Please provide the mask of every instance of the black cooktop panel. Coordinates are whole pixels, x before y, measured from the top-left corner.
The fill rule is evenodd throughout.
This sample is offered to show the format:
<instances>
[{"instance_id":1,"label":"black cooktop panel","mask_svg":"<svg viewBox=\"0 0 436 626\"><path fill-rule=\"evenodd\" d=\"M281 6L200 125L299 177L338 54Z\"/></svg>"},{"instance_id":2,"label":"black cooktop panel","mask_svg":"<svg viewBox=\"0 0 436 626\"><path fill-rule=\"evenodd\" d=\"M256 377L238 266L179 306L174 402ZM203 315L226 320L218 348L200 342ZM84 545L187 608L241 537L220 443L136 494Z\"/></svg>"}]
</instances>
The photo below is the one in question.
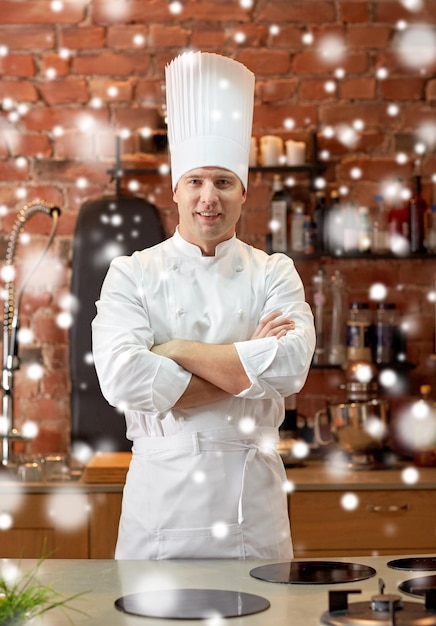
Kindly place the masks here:
<instances>
[{"instance_id":1,"label":"black cooktop panel","mask_svg":"<svg viewBox=\"0 0 436 626\"><path fill-rule=\"evenodd\" d=\"M436 570L436 557L415 557L411 558L403 558L392 560L387 563L388 567L393 569L413 571L423 571L421 570L431 571Z\"/></svg>"},{"instance_id":2,"label":"black cooktop panel","mask_svg":"<svg viewBox=\"0 0 436 626\"><path fill-rule=\"evenodd\" d=\"M155 590L127 595L119 598L115 602L115 607L122 612L139 616L169 619L207 619L243 616L261 612L269 608L270 604L268 600L256 595L234 591L207 589L170 589L166 590Z\"/></svg>"},{"instance_id":3,"label":"black cooktop panel","mask_svg":"<svg viewBox=\"0 0 436 626\"><path fill-rule=\"evenodd\" d=\"M430 576L425 576L407 580L403 582L398 585L398 589L404 593L411 596L418 597L425 597L425 590L430 589L436 589L436 575L428 575Z\"/></svg>"},{"instance_id":4,"label":"black cooktop panel","mask_svg":"<svg viewBox=\"0 0 436 626\"><path fill-rule=\"evenodd\" d=\"M373 577L376 573L375 569L368 566L355 563L338 562L330 561L295 561L274 564L257 567L250 571L251 576L268 582L294 584L324 584L345 583L358 581Z\"/></svg>"}]
</instances>

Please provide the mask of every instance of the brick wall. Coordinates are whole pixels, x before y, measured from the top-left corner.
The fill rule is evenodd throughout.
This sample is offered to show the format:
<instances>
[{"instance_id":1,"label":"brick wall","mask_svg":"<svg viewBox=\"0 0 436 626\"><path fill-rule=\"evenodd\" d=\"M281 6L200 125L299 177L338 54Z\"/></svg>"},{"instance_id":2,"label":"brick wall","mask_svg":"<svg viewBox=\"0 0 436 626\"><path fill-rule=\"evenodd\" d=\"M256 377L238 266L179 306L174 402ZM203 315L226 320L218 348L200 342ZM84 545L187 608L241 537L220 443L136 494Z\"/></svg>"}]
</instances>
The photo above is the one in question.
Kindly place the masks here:
<instances>
[{"instance_id":1,"label":"brick wall","mask_svg":"<svg viewBox=\"0 0 436 626\"><path fill-rule=\"evenodd\" d=\"M69 442L69 414L68 331L56 323L69 293L71 244L79 208L85 200L113 192L114 184L107 172L114 162L116 135L132 133L122 141L123 153L137 153L131 161L153 166L166 160L165 154L138 155L139 128L161 126L163 97L162 84L165 63L188 48L221 52L245 63L257 76L254 135L275 134L308 142L312 133L317 133L320 151L325 154L327 190L339 187L349 200L369 206L382 181L400 176L408 186L412 175L415 146L423 124L435 124L436 60L425 47L426 66L415 63L424 50L410 53L408 63L398 56L398 41L402 35L401 24L436 25L436 2L429 0L413 2L348 0L254 0L250 3L233 0L181 0L181 13L170 13L170 0L0 0L0 252L3 259L8 235L22 204L41 197L63 208L59 228L53 248L23 297L22 325L34 331L30 343L21 346L22 366L16 377L17 423L29 418L38 422L41 431L35 446L41 451L66 450ZM427 296L434 287L435 260L326 261L328 271L337 266L345 273L351 294L366 297L372 281L384 281L404 317L410 322L409 358L417 365L411 374L410 392L415 392L420 382L436 383L429 356L433 347L434 315ZM268 229L271 176L252 174L249 198L238 230L242 239L263 247ZM151 199L158 207L168 235L173 232L177 219L168 177L142 176L136 180L136 193ZM309 414L324 404L326 394L336 393L344 373L314 370L298 402L301 410ZM32 239L16 251L18 277L44 243L51 224L40 215L25 226ZM436 164L433 140L422 156L423 191L430 202ZM356 119L365 122L351 147L325 131L341 125L352 128ZM311 279L319 261L296 261L311 299ZM26 365L37 362L43 365L43 378L29 379ZM399 105L397 115L388 114L389 104ZM397 162L398 151L407 154L406 163ZM307 179L299 180L307 196ZM302 39L311 33L312 43ZM430 140L434 125L426 135ZM361 176L352 175L357 167Z\"/></svg>"}]
</instances>

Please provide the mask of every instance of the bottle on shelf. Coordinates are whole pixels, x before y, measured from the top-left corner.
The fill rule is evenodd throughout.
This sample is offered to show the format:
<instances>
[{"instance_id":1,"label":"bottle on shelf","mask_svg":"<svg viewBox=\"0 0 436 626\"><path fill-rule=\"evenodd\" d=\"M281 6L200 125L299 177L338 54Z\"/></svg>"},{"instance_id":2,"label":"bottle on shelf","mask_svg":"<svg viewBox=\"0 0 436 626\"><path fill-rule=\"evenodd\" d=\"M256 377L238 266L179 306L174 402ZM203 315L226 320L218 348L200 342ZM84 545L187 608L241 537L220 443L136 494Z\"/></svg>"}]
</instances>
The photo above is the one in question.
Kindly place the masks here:
<instances>
[{"instance_id":1,"label":"bottle on shelf","mask_svg":"<svg viewBox=\"0 0 436 626\"><path fill-rule=\"evenodd\" d=\"M291 234L291 250L297 252L304 252L304 224L306 220L304 203L300 202L293 202L292 205Z\"/></svg>"},{"instance_id":2,"label":"bottle on shelf","mask_svg":"<svg viewBox=\"0 0 436 626\"><path fill-rule=\"evenodd\" d=\"M287 252L288 248L288 241L289 235L288 230L290 206L290 199L288 194L285 190L280 176L275 174L273 181L273 192L270 205L271 252Z\"/></svg>"},{"instance_id":3,"label":"bottle on shelf","mask_svg":"<svg viewBox=\"0 0 436 626\"><path fill-rule=\"evenodd\" d=\"M346 290L345 279L339 270L335 270L331 277L330 282L332 307L330 333L329 333L328 362L331 365L343 365L346 360L346 346L347 342L346 331Z\"/></svg>"},{"instance_id":4,"label":"bottle on shelf","mask_svg":"<svg viewBox=\"0 0 436 626\"><path fill-rule=\"evenodd\" d=\"M426 241L427 252L432 253L432 254L436 253L436 204L433 204L429 213L428 218L427 238Z\"/></svg>"},{"instance_id":5,"label":"bottle on shelf","mask_svg":"<svg viewBox=\"0 0 436 626\"><path fill-rule=\"evenodd\" d=\"M305 215L305 221L303 226L304 254L314 254L317 248L317 235L316 224L314 220L312 220L310 215Z\"/></svg>"},{"instance_id":6,"label":"bottle on shelf","mask_svg":"<svg viewBox=\"0 0 436 626\"><path fill-rule=\"evenodd\" d=\"M327 217L325 225L326 239L326 250L330 253L336 255L341 255L343 252L344 228L342 209L338 192L334 189L330 195L330 202L327 213Z\"/></svg>"},{"instance_id":7,"label":"bottle on shelf","mask_svg":"<svg viewBox=\"0 0 436 626\"><path fill-rule=\"evenodd\" d=\"M371 251L372 247L372 237L370 219L368 207L362 206L358 210L358 249L359 253L367 253Z\"/></svg>"},{"instance_id":8,"label":"bottle on shelf","mask_svg":"<svg viewBox=\"0 0 436 626\"><path fill-rule=\"evenodd\" d=\"M379 302L377 306L374 326L373 343L373 360L377 365L392 363L396 360L396 338L398 330L398 325L396 305L392 303Z\"/></svg>"},{"instance_id":9,"label":"bottle on shelf","mask_svg":"<svg viewBox=\"0 0 436 626\"><path fill-rule=\"evenodd\" d=\"M421 175L415 175L413 179L413 192L408 204L410 243L410 253L419 253L425 251L424 243L425 233L425 216L427 208L427 204L422 195Z\"/></svg>"},{"instance_id":10,"label":"bottle on shelf","mask_svg":"<svg viewBox=\"0 0 436 626\"><path fill-rule=\"evenodd\" d=\"M315 205L313 215L313 220L316 226L316 251L323 252L327 250L326 240L325 242L326 234L326 229L325 227L327 211L327 205L325 192L322 190L318 190L315 195Z\"/></svg>"},{"instance_id":11,"label":"bottle on shelf","mask_svg":"<svg viewBox=\"0 0 436 626\"><path fill-rule=\"evenodd\" d=\"M413 417L411 422L412 430L410 437L414 452L414 464L421 467L436 465L436 430L435 426L436 418L436 404L432 396L432 387L428 384L421 384L419 391L419 398L412 404L411 411Z\"/></svg>"},{"instance_id":12,"label":"bottle on shelf","mask_svg":"<svg viewBox=\"0 0 436 626\"><path fill-rule=\"evenodd\" d=\"M409 217L409 208L408 204L402 201L400 192L402 184L401 180L397 180L398 192L393 199L393 204L388 213L388 224L389 246L390 252L396 255L407 255L410 251L410 240Z\"/></svg>"},{"instance_id":13,"label":"bottle on shelf","mask_svg":"<svg viewBox=\"0 0 436 626\"><path fill-rule=\"evenodd\" d=\"M357 361L361 360L372 361L372 325L371 312L368 303L364 302L352 302L349 306L349 314L347 322L347 359L350 361Z\"/></svg>"},{"instance_id":14,"label":"bottle on shelf","mask_svg":"<svg viewBox=\"0 0 436 626\"><path fill-rule=\"evenodd\" d=\"M372 251L377 254L386 254L389 250L388 227L388 218L385 205L384 198L381 194L375 195L375 206L373 211L372 228Z\"/></svg>"},{"instance_id":15,"label":"bottle on shelf","mask_svg":"<svg viewBox=\"0 0 436 626\"><path fill-rule=\"evenodd\" d=\"M326 280L324 268L319 268L316 272L312 279L314 291L313 299L314 305L314 320L316 336L316 345L313 359L313 363L319 365L325 365L327 362L326 351L327 331L326 308L327 303Z\"/></svg>"}]
</instances>

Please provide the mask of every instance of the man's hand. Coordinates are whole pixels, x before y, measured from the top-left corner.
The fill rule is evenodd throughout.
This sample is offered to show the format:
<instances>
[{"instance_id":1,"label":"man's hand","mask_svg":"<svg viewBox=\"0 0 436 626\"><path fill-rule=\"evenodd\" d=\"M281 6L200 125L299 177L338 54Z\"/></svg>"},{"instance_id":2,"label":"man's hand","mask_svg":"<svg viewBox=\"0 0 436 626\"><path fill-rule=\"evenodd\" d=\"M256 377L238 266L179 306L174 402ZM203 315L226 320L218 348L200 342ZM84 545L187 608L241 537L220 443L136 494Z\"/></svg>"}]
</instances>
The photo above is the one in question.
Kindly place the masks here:
<instances>
[{"instance_id":1,"label":"man's hand","mask_svg":"<svg viewBox=\"0 0 436 626\"><path fill-rule=\"evenodd\" d=\"M278 339L286 335L287 331L295 329L295 323L290 318L284 317L280 311L274 311L260 321L251 339L255 339L274 336Z\"/></svg>"}]
</instances>

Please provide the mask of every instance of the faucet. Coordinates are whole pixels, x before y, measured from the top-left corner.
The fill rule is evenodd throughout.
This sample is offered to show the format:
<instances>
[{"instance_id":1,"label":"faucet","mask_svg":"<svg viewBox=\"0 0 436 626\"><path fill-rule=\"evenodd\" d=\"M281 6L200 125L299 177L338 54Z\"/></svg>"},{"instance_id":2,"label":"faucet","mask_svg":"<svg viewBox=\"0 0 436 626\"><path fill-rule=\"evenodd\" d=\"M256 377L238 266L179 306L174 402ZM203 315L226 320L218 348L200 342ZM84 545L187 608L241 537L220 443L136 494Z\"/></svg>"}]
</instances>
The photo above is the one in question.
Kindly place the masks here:
<instances>
[{"instance_id":1,"label":"faucet","mask_svg":"<svg viewBox=\"0 0 436 626\"><path fill-rule=\"evenodd\" d=\"M15 293L15 281L12 275L6 278L6 294L4 305L3 334L2 405L2 415L0 422L1 465L5 467L10 464L13 442L28 439L18 432L14 425L14 372L19 369L18 348L18 334L20 322L20 306L23 293L30 279L43 259L53 240L56 232L60 209L52 204L42 200L35 200L25 205L19 212L9 237L5 262L5 267L11 267L14 261L17 242L21 230L27 221L35 214L39 212L44 213L53 218L53 225L47 243L40 256L23 281L16 296Z\"/></svg>"}]
</instances>

